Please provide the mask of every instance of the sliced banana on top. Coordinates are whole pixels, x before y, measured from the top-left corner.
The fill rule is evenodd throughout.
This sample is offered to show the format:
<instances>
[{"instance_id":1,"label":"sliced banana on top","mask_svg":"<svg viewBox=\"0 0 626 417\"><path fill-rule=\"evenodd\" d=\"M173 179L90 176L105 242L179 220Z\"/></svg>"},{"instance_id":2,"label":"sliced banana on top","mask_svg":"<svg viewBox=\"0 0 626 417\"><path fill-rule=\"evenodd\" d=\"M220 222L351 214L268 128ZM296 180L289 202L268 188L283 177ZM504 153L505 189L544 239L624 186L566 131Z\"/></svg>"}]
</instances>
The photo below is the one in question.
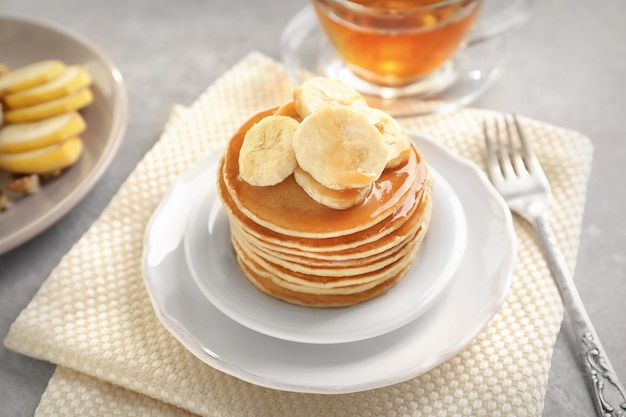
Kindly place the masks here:
<instances>
[{"instance_id":1,"label":"sliced banana on top","mask_svg":"<svg viewBox=\"0 0 626 417\"><path fill-rule=\"evenodd\" d=\"M254 186L271 186L279 183L293 173L297 183L314 201L334 209L347 209L364 201L372 186L386 168L394 168L406 162L411 152L411 141L397 121L383 111L369 107L363 97L356 91L339 80L317 77L308 80L294 90L293 100L287 101L277 108L272 116L267 116L249 129L245 136L239 155L239 171L243 180Z\"/></svg>"},{"instance_id":2,"label":"sliced banana on top","mask_svg":"<svg viewBox=\"0 0 626 417\"><path fill-rule=\"evenodd\" d=\"M340 190L329 189L318 182L308 173L298 166L294 171L294 177L299 186L314 200L321 204L334 209L347 209L361 203L371 189L372 183L364 187L358 188L348 188Z\"/></svg>"},{"instance_id":3,"label":"sliced banana on top","mask_svg":"<svg viewBox=\"0 0 626 417\"><path fill-rule=\"evenodd\" d=\"M394 168L399 166L408 160L411 150L411 141L400 124L396 120L386 113L378 109L368 107L367 109L361 109L370 121L380 132L387 147L387 161L386 168Z\"/></svg>"},{"instance_id":4,"label":"sliced banana on top","mask_svg":"<svg viewBox=\"0 0 626 417\"><path fill-rule=\"evenodd\" d=\"M292 118L299 122L301 122L303 118L296 110L294 101L291 100L284 103L275 110L274 115L287 116Z\"/></svg>"},{"instance_id":5,"label":"sliced banana on top","mask_svg":"<svg viewBox=\"0 0 626 417\"><path fill-rule=\"evenodd\" d=\"M299 86L295 88L293 93L295 108L302 118L307 117L323 107L329 105L338 105L362 107L368 107L365 99L355 90L339 80L320 77L315 77L306 81Z\"/></svg>"},{"instance_id":6,"label":"sliced banana on top","mask_svg":"<svg viewBox=\"0 0 626 417\"><path fill-rule=\"evenodd\" d=\"M345 106L335 105L323 107L305 118L299 126L293 138L293 147L297 161L300 167L309 173L313 178L324 186L332 189L359 188L364 187L379 178L387 163L387 148L379 131L361 111Z\"/></svg>"},{"instance_id":7,"label":"sliced banana on top","mask_svg":"<svg viewBox=\"0 0 626 417\"><path fill-rule=\"evenodd\" d=\"M297 164L292 145L292 139L299 125L292 117L271 115L264 118L250 128L246 133L241 147L238 161L240 174L243 180L251 185L258 186L271 186L279 183L292 174Z\"/></svg>"}]
</instances>

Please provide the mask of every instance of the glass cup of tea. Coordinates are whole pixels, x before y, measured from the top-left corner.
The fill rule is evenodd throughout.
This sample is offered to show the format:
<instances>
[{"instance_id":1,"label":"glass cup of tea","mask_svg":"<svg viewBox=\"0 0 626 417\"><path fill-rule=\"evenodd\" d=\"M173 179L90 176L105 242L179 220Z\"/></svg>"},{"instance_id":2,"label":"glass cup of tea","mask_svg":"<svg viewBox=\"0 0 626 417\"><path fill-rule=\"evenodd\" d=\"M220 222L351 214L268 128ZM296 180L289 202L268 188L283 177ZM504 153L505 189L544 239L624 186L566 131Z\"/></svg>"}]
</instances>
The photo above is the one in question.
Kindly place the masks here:
<instances>
[{"instance_id":1,"label":"glass cup of tea","mask_svg":"<svg viewBox=\"0 0 626 417\"><path fill-rule=\"evenodd\" d=\"M470 33L483 0L314 0L313 4L321 26L331 43L350 69L359 77L372 83L392 87L402 87L416 82L428 76L447 62L454 54Z\"/></svg>"},{"instance_id":2,"label":"glass cup of tea","mask_svg":"<svg viewBox=\"0 0 626 417\"><path fill-rule=\"evenodd\" d=\"M288 70L301 80L307 78L299 74L306 70L340 78L370 97L383 100L394 99L394 105L408 104L397 100L404 97L410 100L420 96L439 93L455 82L453 97L458 103L465 103L486 87L487 81L476 82L468 77L484 76L490 69L489 78L500 71L502 61L498 56L506 54L500 46L489 46L484 55L489 57L475 67L473 60L467 68L487 68L480 74L476 71L466 71L466 79L459 82L458 72L454 68L454 61L465 60L461 52L519 26L529 18L530 0L311 0L315 16L304 13L294 19L283 34L282 40L284 61ZM483 59L481 50L474 50L471 59ZM315 39L315 28L311 25L320 26L322 39ZM333 53L324 50L324 44L328 44ZM335 54L341 62L341 67L335 64ZM418 113L423 111L411 109L406 113Z\"/></svg>"}]
</instances>

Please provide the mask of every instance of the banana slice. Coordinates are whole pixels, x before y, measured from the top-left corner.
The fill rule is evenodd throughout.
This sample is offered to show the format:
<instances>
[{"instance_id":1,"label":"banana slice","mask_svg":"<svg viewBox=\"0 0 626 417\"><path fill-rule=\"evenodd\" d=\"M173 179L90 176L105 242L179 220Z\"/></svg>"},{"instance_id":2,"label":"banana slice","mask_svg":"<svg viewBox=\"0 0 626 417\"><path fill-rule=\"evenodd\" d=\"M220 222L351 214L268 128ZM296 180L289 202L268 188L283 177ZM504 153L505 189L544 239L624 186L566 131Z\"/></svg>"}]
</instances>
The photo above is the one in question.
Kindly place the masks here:
<instances>
[{"instance_id":1,"label":"banana slice","mask_svg":"<svg viewBox=\"0 0 626 417\"><path fill-rule=\"evenodd\" d=\"M361 109L368 119L380 132L387 148L387 159L386 168L394 168L399 166L408 160L411 150L411 141L400 124L396 120L386 113L381 110L373 108Z\"/></svg>"},{"instance_id":2,"label":"banana slice","mask_svg":"<svg viewBox=\"0 0 626 417\"><path fill-rule=\"evenodd\" d=\"M73 111L39 121L35 122L23 123L8 125L4 127L0 130L0 153L16 153L29 151L51 145L55 143L61 142L73 136L77 136L86 129L86 123L79 113Z\"/></svg>"},{"instance_id":3,"label":"banana slice","mask_svg":"<svg viewBox=\"0 0 626 417\"><path fill-rule=\"evenodd\" d=\"M6 123L22 123L36 121L61 114L66 112L80 109L90 104L93 100L93 95L89 88L84 88L74 93L54 100L35 105L6 111L4 115Z\"/></svg>"},{"instance_id":4,"label":"banana slice","mask_svg":"<svg viewBox=\"0 0 626 417\"><path fill-rule=\"evenodd\" d=\"M0 154L0 168L14 173L33 174L42 174L66 168L74 164L82 154L83 144L79 137L73 137L63 142L55 144L28 152Z\"/></svg>"},{"instance_id":5,"label":"banana slice","mask_svg":"<svg viewBox=\"0 0 626 417\"><path fill-rule=\"evenodd\" d=\"M345 106L325 106L304 119L296 131L293 141L293 147L298 164L317 181L327 188L338 190L346 188L359 188L367 186L381 175L387 163L387 148L378 129L373 125L361 111Z\"/></svg>"},{"instance_id":6,"label":"banana slice","mask_svg":"<svg viewBox=\"0 0 626 417\"><path fill-rule=\"evenodd\" d=\"M246 132L239 156L239 169L242 179L253 186L269 186L277 184L293 173L297 163L291 144L293 136L300 123L290 117L270 115L264 118L254 125Z\"/></svg>"},{"instance_id":7,"label":"banana slice","mask_svg":"<svg viewBox=\"0 0 626 417\"><path fill-rule=\"evenodd\" d=\"M38 86L7 95L3 99L5 105L9 108L20 108L38 104L56 99L65 96L90 85L92 80L88 72L80 66L68 66L62 74L52 80Z\"/></svg>"},{"instance_id":8,"label":"banana slice","mask_svg":"<svg viewBox=\"0 0 626 417\"><path fill-rule=\"evenodd\" d=\"M347 209L361 203L371 189L371 183L365 187L357 188L348 188L341 190L336 190L325 187L314 179L311 175L299 167L296 167L294 171L294 177L296 181L305 192L314 200L321 204L334 209Z\"/></svg>"},{"instance_id":9,"label":"banana slice","mask_svg":"<svg viewBox=\"0 0 626 417\"><path fill-rule=\"evenodd\" d=\"M315 77L306 81L294 89L293 97L297 112L304 118L310 115L325 106L330 105L339 105L361 107L367 107L365 99L355 90L339 80L321 77Z\"/></svg>"},{"instance_id":10,"label":"banana slice","mask_svg":"<svg viewBox=\"0 0 626 417\"><path fill-rule=\"evenodd\" d=\"M284 103L280 106L277 109L273 114L279 116L287 116L292 118L299 122L303 121L302 120L302 116L296 110L294 101L291 100Z\"/></svg>"},{"instance_id":11,"label":"banana slice","mask_svg":"<svg viewBox=\"0 0 626 417\"><path fill-rule=\"evenodd\" d=\"M13 93L39 85L55 78L63 72L66 66L62 61L56 60L48 60L34 63L8 72L0 77L0 97L9 93Z\"/></svg>"}]
</instances>

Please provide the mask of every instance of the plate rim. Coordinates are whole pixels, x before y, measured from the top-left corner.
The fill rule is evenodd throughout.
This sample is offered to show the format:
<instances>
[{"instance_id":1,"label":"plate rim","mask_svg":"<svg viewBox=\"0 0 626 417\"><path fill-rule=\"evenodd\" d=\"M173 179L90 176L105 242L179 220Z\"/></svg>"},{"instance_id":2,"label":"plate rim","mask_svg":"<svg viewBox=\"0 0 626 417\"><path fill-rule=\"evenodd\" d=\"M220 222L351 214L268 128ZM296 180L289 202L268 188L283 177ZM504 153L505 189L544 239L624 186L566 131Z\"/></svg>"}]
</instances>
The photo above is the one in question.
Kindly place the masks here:
<instances>
[{"instance_id":1,"label":"plate rim","mask_svg":"<svg viewBox=\"0 0 626 417\"><path fill-rule=\"evenodd\" d=\"M19 246L49 228L78 204L97 183L109 167L121 146L125 135L128 123L128 95L125 83L120 70L93 42L81 34L58 24L41 19L12 13L0 13L0 21L9 21L27 25L33 25L62 35L83 46L105 65L111 78L111 84L114 88L113 94L111 131L99 156L85 177L80 180L77 187L60 198L49 211L35 219L30 219L25 225L9 234L0 237L0 255L5 253ZM9 210L16 210L15 206ZM64 180L60 178L56 180Z\"/></svg>"}]
</instances>

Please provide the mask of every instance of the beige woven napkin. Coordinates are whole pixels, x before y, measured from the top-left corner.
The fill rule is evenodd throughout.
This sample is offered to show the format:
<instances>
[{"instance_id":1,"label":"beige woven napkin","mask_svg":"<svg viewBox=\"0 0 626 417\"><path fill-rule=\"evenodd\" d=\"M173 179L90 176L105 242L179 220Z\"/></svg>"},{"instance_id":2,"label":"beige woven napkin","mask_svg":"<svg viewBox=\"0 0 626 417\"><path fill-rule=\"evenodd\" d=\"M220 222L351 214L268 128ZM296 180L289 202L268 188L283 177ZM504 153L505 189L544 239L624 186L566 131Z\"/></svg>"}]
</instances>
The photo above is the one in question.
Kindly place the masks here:
<instances>
[{"instance_id":1,"label":"beige woven napkin","mask_svg":"<svg viewBox=\"0 0 626 417\"><path fill-rule=\"evenodd\" d=\"M36 416L74 415L103 416L121 415L186 416L192 413L207 416L418 416L485 415L540 416L553 347L564 314L559 295L530 228L516 218L519 251L510 293L502 308L473 343L458 355L427 373L403 383L371 391L341 395L317 395L282 392L256 386L216 371L193 356L161 325L153 311L141 275L141 255L144 230L150 216L172 181L218 144L224 143L238 126L256 111L279 104L291 96L292 86L279 63L253 52L215 83L189 108L177 107L160 140L143 159L96 222L63 259L12 326L4 344L12 349L59 365L37 409ZM523 118L523 128L530 138L553 186L552 224L570 267L574 268L592 151L591 142L581 134ZM496 115L486 110L468 109L448 114L401 120L407 128L415 129L483 166L482 120Z\"/></svg>"}]
</instances>

